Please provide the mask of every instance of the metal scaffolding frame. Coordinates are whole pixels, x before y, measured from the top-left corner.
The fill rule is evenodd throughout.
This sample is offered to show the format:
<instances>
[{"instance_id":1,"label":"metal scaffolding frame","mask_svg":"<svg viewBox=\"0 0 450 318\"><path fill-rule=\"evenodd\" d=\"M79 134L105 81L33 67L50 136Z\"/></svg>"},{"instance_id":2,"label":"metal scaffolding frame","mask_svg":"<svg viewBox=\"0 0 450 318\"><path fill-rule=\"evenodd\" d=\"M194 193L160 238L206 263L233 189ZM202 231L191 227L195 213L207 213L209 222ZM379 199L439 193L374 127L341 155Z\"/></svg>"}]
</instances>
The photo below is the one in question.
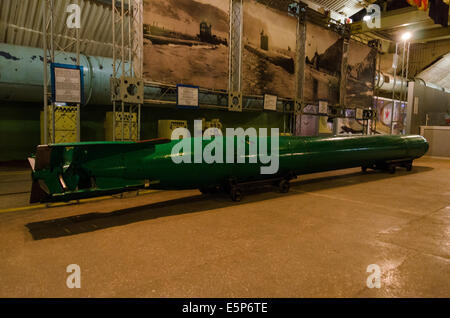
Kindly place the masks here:
<instances>
[{"instance_id":1,"label":"metal scaffolding frame","mask_svg":"<svg viewBox=\"0 0 450 318\"><path fill-rule=\"evenodd\" d=\"M50 63L55 63L56 56L67 54L72 51L75 51L76 57L75 65L80 67L80 30L77 28L66 28L67 40L64 46L60 45L56 38L57 34L55 28L57 24L57 18L65 20L65 16L56 17L55 0L45 0L42 2L43 22L43 57L44 105L43 112L44 116L44 133L44 144L52 143L56 143L56 129L55 118L56 106L51 97L51 83L48 75ZM76 103L76 140L80 142L80 104ZM49 109L51 112L51 127L48 126ZM80 0L74 0L74 4L80 5ZM72 107L67 107L70 112ZM61 5L63 2L57 2Z\"/></svg>"},{"instance_id":2,"label":"metal scaffolding frame","mask_svg":"<svg viewBox=\"0 0 450 318\"><path fill-rule=\"evenodd\" d=\"M242 112L242 55L243 49L242 45L243 29L243 0L230 0L230 40L229 63L229 79L228 90L229 96L228 107L229 111Z\"/></svg>"},{"instance_id":3,"label":"metal scaffolding frame","mask_svg":"<svg viewBox=\"0 0 450 318\"><path fill-rule=\"evenodd\" d=\"M404 40L401 46L399 42L396 43L395 54L395 58L396 60L393 66L393 71L394 79L392 91L391 123L390 130L390 134L394 134L394 124L401 122L402 115L404 114L404 109L402 112L402 103L407 101L408 90L403 90L404 80L408 81L409 71L410 45L411 43ZM400 87L400 91L397 95L396 91L398 72L398 57L402 54L401 68ZM394 102L399 101L398 110L397 112L398 116L398 120L395 120L395 111L396 107ZM401 133L403 133L405 128L404 127ZM406 63L404 62L406 57Z\"/></svg>"},{"instance_id":4,"label":"metal scaffolding frame","mask_svg":"<svg viewBox=\"0 0 450 318\"><path fill-rule=\"evenodd\" d=\"M294 114L290 121L290 132L300 136L301 132L301 120L300 118L298 127L296 127L297 117L302 116L305 105L304 102L304 86L305 78L306 56L306 34L307 30L306 21L306 13L307 5L299 1L296 14L297 18L296 41L295 75L295 91Z\"/></svg>"},{"instance_id":5,"label":"metal scaffolding frame","mask_svg":"<svg viewBox=\"0 0 450 318\"><path fill-rule=\"evenodd\" d=\"M376 65L376 77L374 80L374 109L376 112L374 119L371 121L370 134L376 134L377 132L377 126L379 119L378 106L379 96L381 77L381 52L382 54L381 45L381 41L379 40L373 40L374 48L376 48L377 52ZM376 83L375 81L376 78Z\"/></svg>"},{"instance_id":6,"label":"metal scaffolding frame","mask_svg":"<svg viewBox=\"0 0 450 318\"><path fill-rule=\"evenodd\" d=\"M111 80L111 95L113 106L113 132L112 134L114 142L117 138L117 120L119 120L119 130L120 140L140 140L141 120L141 110L144 99L144 83L142 79L143 73L143 0L112 0L112 7L113 56L113 74ZM125 138L125 134L126 126L128 126L128 138Z\"/></svg>"}]
</instances>

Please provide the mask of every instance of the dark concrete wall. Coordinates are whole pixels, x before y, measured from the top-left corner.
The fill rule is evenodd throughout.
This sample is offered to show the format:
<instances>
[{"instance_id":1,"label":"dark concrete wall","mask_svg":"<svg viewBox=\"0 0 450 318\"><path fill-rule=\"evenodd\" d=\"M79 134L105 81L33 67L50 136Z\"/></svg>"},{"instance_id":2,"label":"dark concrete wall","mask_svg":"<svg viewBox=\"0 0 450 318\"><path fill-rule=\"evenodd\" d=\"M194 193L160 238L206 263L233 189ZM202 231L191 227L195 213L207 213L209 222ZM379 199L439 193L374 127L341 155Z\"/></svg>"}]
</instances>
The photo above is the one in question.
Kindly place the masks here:
<instances>
[{"instance_id":1,"label":"dark concrete wall","mask_svg":"<svg viewBox=\"0 0 450 318\"><path fill-rule=\"evenodd\" d=\"M40 113L42 106L36 104L0 103L0 162L19 160L24 160L35 151L36 145L40 144ZM158 119L188 120L189 127L192 131L194 120L204 118L209 121L216 118L220 119L225 128L249 127L262 128L279 128L283 133L284 115L280 113L266 112L233 113L228 111L204 110L170 109L147 107L142 110L141 139L147 139L156 138L158 129ZM81 110L81 141L105 141L105 133L104 124L106 111L111 111L111 106L87 106Z\"/></svg>"}]
</instances>

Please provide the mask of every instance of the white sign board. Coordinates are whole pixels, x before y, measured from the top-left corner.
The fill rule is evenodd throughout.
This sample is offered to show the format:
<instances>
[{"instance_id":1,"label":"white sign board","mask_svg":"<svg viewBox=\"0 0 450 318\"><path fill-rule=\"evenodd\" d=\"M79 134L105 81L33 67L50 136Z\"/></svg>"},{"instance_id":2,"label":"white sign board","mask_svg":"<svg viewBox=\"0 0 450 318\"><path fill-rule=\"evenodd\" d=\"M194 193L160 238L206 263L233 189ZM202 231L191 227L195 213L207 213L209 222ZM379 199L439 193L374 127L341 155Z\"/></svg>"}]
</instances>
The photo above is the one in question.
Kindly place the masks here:
<instances>
[{"instance_id":1,"label":"white sign board","mask_svg":"<svg viewBox=\"0 0 450 318\"><path fill-rule=\"evenodd\" d=\"M71 69L67 68L55 67L54 70L54 82L55 102L60 103L81 103L81 73L80 69Z\"/></svg>"},{"instance_id":2,"label":"white sign board","mask_svg":"<svg viewBox=\"0 0 450 318\"><path fill-rule=\"evenodd\" d=\"M177 88L177 104L178 106L187 107L198 107L199 105L199 89L198 87L188 86L178 85Z\"/></svg>"},{"instance_id":3,"label":"white sign board","mask_svg":"<svg viewBox=\"0 0 450 318\"><path fill-rule=\"evenodd\" d=\"M363 119L364 115L363 114L363 109L361 108L357 108L356 111L356 119Z\"/></svg>"},{"instance_id":4,"label":"white sign board","mask_svg":"<svg viewBox=\"0 0 450 318\"><path fill-rule=\"evenodd\" d=\"M277 107L277 96L266 94L265 93L264 100L264 108L265 110L269 110L276 111Z\"/></svg>"}]
</instances>

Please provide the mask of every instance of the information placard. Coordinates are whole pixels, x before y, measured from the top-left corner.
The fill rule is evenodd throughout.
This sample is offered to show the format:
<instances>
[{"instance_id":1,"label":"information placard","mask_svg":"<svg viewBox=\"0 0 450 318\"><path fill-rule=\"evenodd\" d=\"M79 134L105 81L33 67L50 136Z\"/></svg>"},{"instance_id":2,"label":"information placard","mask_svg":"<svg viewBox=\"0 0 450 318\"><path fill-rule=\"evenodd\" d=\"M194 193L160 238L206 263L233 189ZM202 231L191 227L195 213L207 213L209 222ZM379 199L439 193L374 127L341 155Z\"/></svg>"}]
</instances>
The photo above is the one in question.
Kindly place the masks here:
<instances>
[{"instance_id":1,"label":"information placard","mask_svg":"<svg viewBox=\"0 0 450 318\"><path fill-rule=\"evenodd\" d=\"M356 111L356 116L355 116L357 120L361 120L364 119L364 110L361 108L357 108Z\"/></svg>"},{"instance_id":2,"label":"information placard","mask_svg":"<svg viewBox=\"0 0 450 318\"><path fill-rule=\"evenodd\" d=\"M52 91L53 101L56 103L82 103L83 93L83 77L82 66L59 64L55 63L51 65L52 85Z\"/></svg>"},{"instance_id":3,"label":"information placard","mask_svg":"<svg viewBox=\"0 0 450 318\"><path fill-rule=\"evenodd\" d=\"M273 95L265 94L264 99L264 108L265 110L269 110L276 111L277 107L277 100L278 100L277 96Z\"/></svg>"},{"instance_id":4,"label":"information placard","mask_svg":"<svg viewBox=\"0 0 450 318\"><path fill-rule=\"evenodd\" d=\"M179 84L178 86L177 84L177 106L181 107L198 108L199 106L199 87L197 86L183 85Z\"/></svg>"}]
</instances>

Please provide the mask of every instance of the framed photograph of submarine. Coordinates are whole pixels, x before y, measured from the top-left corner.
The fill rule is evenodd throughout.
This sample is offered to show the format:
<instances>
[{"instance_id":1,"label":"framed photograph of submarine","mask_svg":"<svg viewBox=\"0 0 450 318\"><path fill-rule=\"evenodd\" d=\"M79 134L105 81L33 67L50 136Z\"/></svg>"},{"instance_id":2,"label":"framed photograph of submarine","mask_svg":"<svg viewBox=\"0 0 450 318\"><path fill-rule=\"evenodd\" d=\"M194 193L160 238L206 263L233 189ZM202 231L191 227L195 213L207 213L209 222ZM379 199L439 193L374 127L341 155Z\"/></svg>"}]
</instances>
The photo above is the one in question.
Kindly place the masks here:
<instances>
[{"instance_id":1,"label":"framed photograph of submarine","mask_svg":"<svg viewBox=\"0 0 450 318\"><path fill-rule=\"evenodd\" d=\"M244 94L253 95L263 95L268 92L281 98L295 98L295 70L297 18L288 15L288 12L279 10L255 0L243 0L244 13L242 46L243 44L242 61L242 89Z\"/></svg>"},{"instance_id":2,"label":"framed photograph of submarine","mask_svg":"<svg viewBox=\"0 0 450 318\"><path fill-rule=\"evenodd\" d=\"M199 106L199 87L197 86L186 85L178 84L177 87L177 107L182 108L198 108Z\"/></svg>"},{"instance_id":3,"label":"framed photograph of submarine","mask_svg":"<svg viewBox=\"0 0 450 318\"><path fill-rule=\"evenodd\" d=\"M205 88L221 90L228 90L229 32L230 28L229 15L229 1L225 0L143 0L143 17L144 37L143 48L144 52L143 61L144 65L143 76L145 80L160 83L174 85L181 83L187 83Z\"/></svg>"},{"instance_id":4,"label":"framed photograph of submarine","mask_svg":"<svg viewBox=\"0 0 450 318\"><path fill-rule=\"evenodd\" d=\"M51 71L52 99L53 103L68 103L79 104L83 103L84 92L83 70L83 66L70 65L68 64L51 63L50 67Z\"/></svg>"},{"instance_id":5,"label":"framed photograph of submarine","mask_svg":"<svg viewBox=\"0 0 450 318\"><path fill-rule=\"evenodd\" d=\"M264 97L264 110L276 111L277 110L277 106L278 98L276 95L265 94Z\"/></svg>"}]
</instances>

